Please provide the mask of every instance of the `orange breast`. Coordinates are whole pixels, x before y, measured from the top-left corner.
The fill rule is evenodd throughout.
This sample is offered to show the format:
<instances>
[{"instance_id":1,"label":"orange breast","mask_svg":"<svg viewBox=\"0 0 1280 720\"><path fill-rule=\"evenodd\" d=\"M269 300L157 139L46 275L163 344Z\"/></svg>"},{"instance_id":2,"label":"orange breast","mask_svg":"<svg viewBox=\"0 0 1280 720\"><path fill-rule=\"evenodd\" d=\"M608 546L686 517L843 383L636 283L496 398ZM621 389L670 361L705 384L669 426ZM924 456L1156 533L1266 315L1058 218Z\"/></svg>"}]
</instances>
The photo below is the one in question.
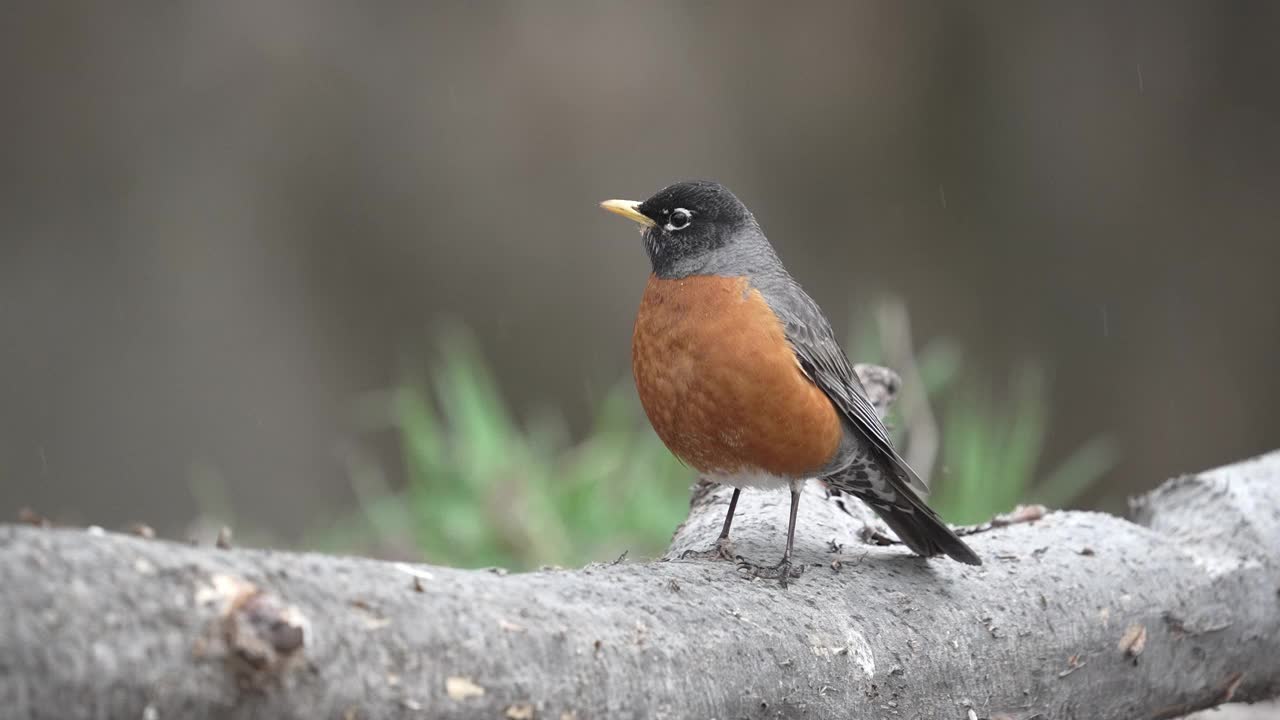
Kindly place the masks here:
<instances>
[{"instance_id":1,"label":"orange breast","mask_svg":"<svg viewBox=\"0 0 1280 720\"><path fill-rule=\"evenodd\" d=\"M651 276L644 293L634 330L632 352L633 372L641 401L652 426L669 449L691 467L708 474L758 470L785 477L804 477L826 465L838 448L842 432L839 417L825 394L804 375L785 337L783 328L761 295L742 278L703 276L666 280Z\"/></svg>"}]
</instances>

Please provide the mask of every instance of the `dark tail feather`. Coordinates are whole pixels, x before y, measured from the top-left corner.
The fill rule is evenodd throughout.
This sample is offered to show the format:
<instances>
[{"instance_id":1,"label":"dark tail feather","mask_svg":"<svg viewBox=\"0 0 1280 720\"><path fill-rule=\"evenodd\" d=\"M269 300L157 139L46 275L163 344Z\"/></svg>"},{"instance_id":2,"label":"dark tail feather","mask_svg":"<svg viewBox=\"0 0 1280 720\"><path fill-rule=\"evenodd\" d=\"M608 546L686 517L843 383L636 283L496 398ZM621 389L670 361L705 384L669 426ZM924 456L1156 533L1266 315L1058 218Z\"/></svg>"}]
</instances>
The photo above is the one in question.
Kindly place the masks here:
<instances>
[{"instance_id":1,"label":"dark tail feather","mask_svg":"<svg viewBox=\"0 0 1280 720\"><path fill-rule=\"evenodd\" d=\"M933 511L920 502L911 509L905 509L895 506L883 506L877 503L867 503L880 516L906 546L921 556L928 557L944 554L959 562L971 565L981 565L982 561Z\"/></svg>"}]
</instances>

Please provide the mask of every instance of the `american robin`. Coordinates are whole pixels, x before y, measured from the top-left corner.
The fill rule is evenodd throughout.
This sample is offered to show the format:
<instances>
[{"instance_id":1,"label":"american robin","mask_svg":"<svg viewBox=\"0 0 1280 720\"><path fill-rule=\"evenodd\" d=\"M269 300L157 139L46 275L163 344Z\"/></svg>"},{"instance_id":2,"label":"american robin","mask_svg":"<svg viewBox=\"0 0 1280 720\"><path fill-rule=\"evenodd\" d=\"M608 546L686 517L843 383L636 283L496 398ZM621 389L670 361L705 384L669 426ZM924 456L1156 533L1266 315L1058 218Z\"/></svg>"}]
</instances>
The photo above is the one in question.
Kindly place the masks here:
<instances>
[{"instance_id":1,"label":"american robin","mask_svg":"<svg viewBox=\"0 0 1280 720\"><path fill-rule=\"evenodd\" d=\"M925 557L943 554L963 563L979 565L982 560L925 504L926 485L899 455L822 311L785 269L751 212L728 189L712 181L671 184L644 202L608 200L601 207L639 223L652 268L637 315L632 342L633 375L643 407L658 436L678 458L710 480L735 487L716 547L720 555L729 557L727 538L742 487L790 487L790 514L785 551L778 566L762 568L747 564L759 576L786 579L800 574L790 566L800 491L805 479L817 478L866 502L911 550Z\"/></svg>"}]
</instances>

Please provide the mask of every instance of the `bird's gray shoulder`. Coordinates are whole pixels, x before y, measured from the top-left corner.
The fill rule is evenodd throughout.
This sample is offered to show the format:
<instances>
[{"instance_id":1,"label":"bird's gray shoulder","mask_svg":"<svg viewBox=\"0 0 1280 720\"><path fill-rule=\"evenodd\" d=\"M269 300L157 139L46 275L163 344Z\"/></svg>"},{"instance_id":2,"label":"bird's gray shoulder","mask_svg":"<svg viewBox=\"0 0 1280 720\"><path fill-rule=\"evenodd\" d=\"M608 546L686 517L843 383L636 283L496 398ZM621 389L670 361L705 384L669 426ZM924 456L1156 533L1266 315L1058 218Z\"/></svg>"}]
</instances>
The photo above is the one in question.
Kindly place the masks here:
<instances>
[{"instance_id":1,"label":"bird's gray shoulder","mask_svg":"<svg viewBox=\"0 0 1280 720\"><path fill-rule=\"evenodd\" d=\"M783 270L775 273L763 273L752 277L752 284L761 294L781 323L787 338L804 372L831 400L833 404L857 431L888 461L899 469L903 480L919 493L927 493L927 486L898 454L886 429L855 372L843 348L836 339L829 322L817 304L789 274Z\"/></svg>"}]
</instances>

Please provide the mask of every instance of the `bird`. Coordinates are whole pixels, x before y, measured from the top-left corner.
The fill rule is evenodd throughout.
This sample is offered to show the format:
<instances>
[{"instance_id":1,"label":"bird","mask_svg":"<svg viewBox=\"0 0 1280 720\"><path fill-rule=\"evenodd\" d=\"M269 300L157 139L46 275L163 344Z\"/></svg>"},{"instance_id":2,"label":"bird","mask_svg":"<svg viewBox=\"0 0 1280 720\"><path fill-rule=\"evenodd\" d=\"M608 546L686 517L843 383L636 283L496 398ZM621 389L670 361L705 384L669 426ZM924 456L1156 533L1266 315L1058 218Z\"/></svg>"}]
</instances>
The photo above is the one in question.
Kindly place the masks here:
<instances>
[{"instance_id":1,"label":"bird","mask_svg":"<svg viewBox=\"0 0 1280 720\"><path fill-rule=\"evenodd\" d=\"M952 531L926 502L928 487L899 454L822 310L786 269L753 214L729 189L711 180L672 183L644 201L605 200L601 208L638 223L651 268L635 320L631 348L633 377L643 409L658 437L679 460L708 480L735 488L715 548L707 554L733 559L728 537L742 488L790 489L790 510L785 548L780 562L772 567L737 559L754 577L777 578L784 585L803 571L791 561L802 485L813 477L868 504L908 548L924 558L944 554L964 564L981 565L981 558Z\"/></svg>"}]
</instances>

